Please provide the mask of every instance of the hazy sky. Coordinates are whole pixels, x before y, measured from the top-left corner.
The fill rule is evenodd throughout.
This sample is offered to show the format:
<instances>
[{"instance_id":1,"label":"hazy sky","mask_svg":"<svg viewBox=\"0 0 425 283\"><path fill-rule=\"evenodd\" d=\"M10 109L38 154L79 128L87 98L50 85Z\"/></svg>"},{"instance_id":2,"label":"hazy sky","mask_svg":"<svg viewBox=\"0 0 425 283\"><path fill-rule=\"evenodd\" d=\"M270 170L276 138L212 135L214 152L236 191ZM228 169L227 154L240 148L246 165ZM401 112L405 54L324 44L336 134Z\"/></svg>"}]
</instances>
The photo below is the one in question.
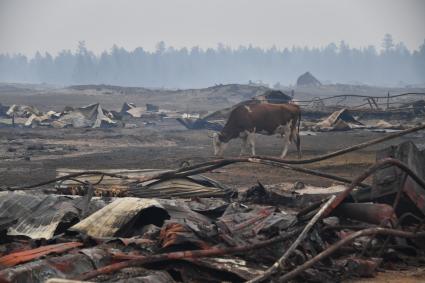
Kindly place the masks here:
<instances>
[{"instance_id":1,"label":"hazy sky","mask_svg":"<svg viewBox=\"0 0 425 283\"><path fill-rule=\"evenodd\" d=\"M331 42L338 42L344 40L354 47L366 46L371 44L379 47L384 34L391 33L396 41L403 41L409 49L417 49L425 40L425 1L420 0L245 0L73 0L0 0L0 53L23 53L32 56L36 50L54 53L62 49L76 50L78 41L85 40L88 48L98 53L111 48L113 43L131 50L140 46L148 50L154 50L156 43L163 40L169 45L177 47L189 46L216 47L218 42L234 47L251 44L262 47L270 47L274 45L279 48L296 46L324 46Z\"/></svg>"}]
</instances>

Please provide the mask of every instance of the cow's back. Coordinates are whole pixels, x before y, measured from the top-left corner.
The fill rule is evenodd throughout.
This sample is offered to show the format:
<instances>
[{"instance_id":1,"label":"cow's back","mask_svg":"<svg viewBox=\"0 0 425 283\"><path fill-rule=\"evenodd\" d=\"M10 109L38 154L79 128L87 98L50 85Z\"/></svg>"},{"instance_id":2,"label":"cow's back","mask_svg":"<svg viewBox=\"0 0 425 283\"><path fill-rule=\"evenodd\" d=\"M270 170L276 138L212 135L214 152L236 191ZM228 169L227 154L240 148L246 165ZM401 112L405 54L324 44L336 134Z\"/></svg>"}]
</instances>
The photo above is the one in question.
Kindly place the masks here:
<instances>
[{"instance_id":1,"label":"cow's back","mask_svg":"<svg viewBox=\"0 0 425 283\"><path fill-rule=\"evenodd\" d=\"M278 126L285 125L290 122L298 119L300 109L297 105L289 104L262 104L250 105L251 115L250 114L251 123L254 124L257 132L264 132L268 134L273 134Z\"/></svg>"},{"instance_id":2,"label":"cow's back","mask_svg":"<svg viewBox=\"0 0 425 283\"><path fill-rule=\"evenodd\" d=\"M227 122L222 131L222 141L226 142L231 139L238 137L241 132L248 131L252 132L253 131L264 134L274 134L277 128L282 125L286 125L291 121L295 121L299 115L299 106L292 104L280 104L258 103L253 104L241 105L232 110L227 121Z\"/></svg>"}]
</instances>

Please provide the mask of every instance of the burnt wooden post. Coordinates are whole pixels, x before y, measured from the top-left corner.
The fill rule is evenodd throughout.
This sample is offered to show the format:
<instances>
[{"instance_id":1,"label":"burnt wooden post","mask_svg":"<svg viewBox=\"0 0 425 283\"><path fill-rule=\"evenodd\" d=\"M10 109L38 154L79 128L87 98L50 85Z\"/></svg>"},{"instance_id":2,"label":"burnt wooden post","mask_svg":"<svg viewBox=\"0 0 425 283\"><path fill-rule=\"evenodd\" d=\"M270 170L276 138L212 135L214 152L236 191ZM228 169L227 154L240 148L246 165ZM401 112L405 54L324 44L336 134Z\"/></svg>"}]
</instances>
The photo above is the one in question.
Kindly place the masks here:
<instances>
[{"instance_id":1,"label":"burnt wooden post","mask_svg":"<svg viewBox=\"0 0 425 283\"><path fill-rule=\"evenodd\" d=\"M373 106L371 102L369 97L368 96L367 100L370 106L371 110L373 110Z\"/></svg>"},{"instance_id":2,"label":"burnt wooden post","mask_svg":"<svg viewBox=\"0 0 425 283\"><path fill-rule=\"evenodd\" d=\"M379 107L377 103L373 97L371 97L371 99L377 110L379 110Z\"/></svg>"},{"instance_id":3,"label":"burnt wooden post","mask_svg":"<svg viewBox=\"0 0 425 283\"><path fill-rule=\"evenodd\" d=\"M387 111L389 108L389 104L390 94L388 90L387 97Z\"/></svg>"}]
</instances>

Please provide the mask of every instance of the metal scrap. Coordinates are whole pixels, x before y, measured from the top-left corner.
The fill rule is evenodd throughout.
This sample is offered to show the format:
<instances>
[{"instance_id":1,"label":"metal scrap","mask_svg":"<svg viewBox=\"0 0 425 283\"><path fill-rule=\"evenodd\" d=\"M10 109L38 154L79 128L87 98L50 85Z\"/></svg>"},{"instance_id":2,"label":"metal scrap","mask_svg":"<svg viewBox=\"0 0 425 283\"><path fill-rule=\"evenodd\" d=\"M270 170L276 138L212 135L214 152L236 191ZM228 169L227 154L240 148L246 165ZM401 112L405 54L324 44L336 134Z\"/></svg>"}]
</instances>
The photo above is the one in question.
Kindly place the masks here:
<instances>
[{"instance_id":1,"label":"metal scrap","mask_svg":"<svg viewBox=\"0 0 425 283\"><path fill-rule=\"evenodd\" d=\"M22 193L0 192L0 217L13 220L15 223L8 227L7 235L12 236L20 235L29 237L33 239L37 239L41 238L48 239L61 232L78 221L80 212L77 206L78 200L68 198L63 196L45 195L38 195ZM57 231L60 225L62 231Z\"/></svg>"},{"instance_id":2,"label":"metal scrap","mask_svg":"<svg viewBox=\"0 0 425 283\"><path fill-rule=\"evenodd\" d=\"M30 261L49 254L54 253L58 254L75 248L83 246L83 244L78 242L66 242L68 243L63 243L51 245L44 246L34 249L23 251L12 253L2 257L0 257L0 266L4 266L8 267L17 265L25 262Z\"/></svg>"},{"instance_id":3,"label":"metal scrap","mask_svg":"<svg viewBox=\"0 0 425 283\"><path fill-rule=\"evenodd\" d=\"M215 160L174 170L153 172L149 175L127 176L121 172L87 171L63 175L42 185L58 182L67 185L74 181L83 187L98 186L104 182L115 182L112 178L119 178L121 183L134 183L127 192L153 194L171 191L182 198L124 197L103 199L103 205L94 205L97 199L88 194L84 197L74 197L16 192L2 192L0 199L0 231L10 231L25 223L33 223L31 227L36 233L27 235L41 235L39 222L54 223L42 239L18 242L18 234L3 235L0 245L0 266L0 280L15 282L38 282L53 278L126 282L140 280L148 282L198 282L206 280L234 282L272 280L282 282L290 280L331 280L340 281L349 276L373 276L378 267L392 261L391 256L417 262L425 252L423 244L425 222L420 200L425 187L422 169L422 153L413 146L403 144L391 151L393 159L379 154L377 163L345 185L338 185L331 190L310 187L302 183L268 186L258 185L237 198L187 198L186 186L197 190L210 186L216 190L221 185L210 179L193 175L238 162L284 167L291 161L262 157ZM301 164L319 161L425 128L422 126L307 160L295 161ZM308 199L308 191L313 191L318 196L291 206L275 190L285 188L287 194ZM373 174L377 177L372 185L358 186L362 181ZM404 205L406 200L417 204L406 214ZM73 213L70 221L65 217L67 209ZM13 218L15 208L23 216ZM21 243L14 247L6 246L12 243ZM5 210L13 204L9 215ZM415 192L416 199L408 193ZM43 208L48 217L43 217Z\"/></svg>"}]
</instances>

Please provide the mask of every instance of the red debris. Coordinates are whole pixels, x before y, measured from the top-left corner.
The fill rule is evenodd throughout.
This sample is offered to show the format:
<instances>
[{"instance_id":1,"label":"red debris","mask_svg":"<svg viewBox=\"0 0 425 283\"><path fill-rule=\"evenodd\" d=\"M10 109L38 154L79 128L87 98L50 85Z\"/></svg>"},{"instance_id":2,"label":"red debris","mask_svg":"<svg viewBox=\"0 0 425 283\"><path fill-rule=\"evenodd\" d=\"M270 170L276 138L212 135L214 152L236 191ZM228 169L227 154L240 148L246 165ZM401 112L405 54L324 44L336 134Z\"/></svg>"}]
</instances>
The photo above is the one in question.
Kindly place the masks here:
<instances>
[{"instance_id":1,"label":"red debris","mask_svg":"<svg viewBox=\"0 0 425 283\"><path fill-rule=\"evenodd\" d=\"M83 246L83 244L79 242L66 242L68 243L63 243L44 246L34 249L13 253L7 255L0 258L0 266L4 266L9 267L13 266L36 259L49 254L55 253L59 254L71 249Z\"/></svg>"}]
</instances>

